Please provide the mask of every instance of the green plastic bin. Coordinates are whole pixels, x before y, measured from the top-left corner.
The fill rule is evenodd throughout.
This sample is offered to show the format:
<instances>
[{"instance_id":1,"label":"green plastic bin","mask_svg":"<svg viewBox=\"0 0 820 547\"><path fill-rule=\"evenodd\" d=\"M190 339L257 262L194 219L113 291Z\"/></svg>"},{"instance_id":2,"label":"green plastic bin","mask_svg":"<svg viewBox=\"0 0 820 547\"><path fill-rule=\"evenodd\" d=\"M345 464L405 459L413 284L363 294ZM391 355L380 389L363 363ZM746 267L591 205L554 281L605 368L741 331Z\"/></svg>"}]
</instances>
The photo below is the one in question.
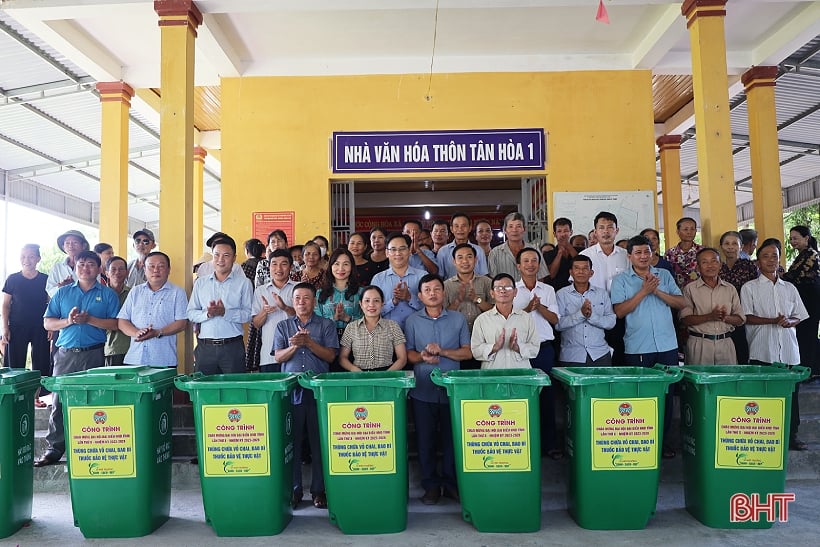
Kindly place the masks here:
<instances>
[{"instance_id":1,"label":"green plastic bin","mask_svg":"<svg viewBox=\"0 0 820 547\"><path fill-rule=\"evenodd\" d=\"M218 536L241 537L280 534L292 519L291 497L293 456L291 391L296 384L296 375L287 373L232 374L205 376L198 372L191 376L179 376L175 385L181 390L189 392L193 401L202 494L206 520Z\"/></svg>"},{"instance_id":2,"label":"green plastic bin","mask_svg":"<svg viewBox=\"0 0 820 547\"><path fill-rule=\"evenodd\" d=\"M574 520L583 528L598 530L630 530L643 529L655 512L658 489L666 391L669 385L678 381L684 373L679 369L656 365L652 368L636 367L560 367L552 369L552 374L564 387L566 394L566 452L569 457L568 509Z\"/></svg>"},{"instance_id":3,"label":"green plastic bin","mask_svg":"<svg viewBox=\"0 0 820 547\"><path fill-rule=\"evenodd\" d=\"M5 538L13 534L31 520L33 489L34 396L40 384L40 372L21 369L0 368L0 538Z\"/></svg>"},{"instance_id":4,"label":"green plastic bin","mask_svg":"<svg viewBox=\"0 0 820 547\"><path fill-rule=\"evenodd\" d=\"M299 377L299 384L313 391L317 402L324 475L330 520L345 534L376 534L401 532L406 529L408 492L406 399L408 390L415 386L415 379L402 371L385 371L381 372L305 374Z\"/></svg>"},{"instance_id":5,"label":"green plastic bin","mask_svg":"<svg viewBox=\"0 0 820 547\"><path fill-rule=\"evenodd\" d=\"M59 394L63 410L70 490L75 524L86 538L112 538L145 536L158 528L169 519L171 485L172 413L173 379L177 370L138 366L102 367L60 376L42 378L41 382L44 387ZM113 514L110 508L119 508Z\"/></svg>"},{"instance_id":6,"label":"green plastic bin","mask_svg":"<svg viewBox=\"0 0 820 547\"><path fill-rule=\"evenodd\" d=\"M463 518L481 532L535 532L541 528L541 485L539 393L542 387L550 385L550 378L538 369L458 370L443 372L435 368L430 377L436 385L445 387L450 403L457 478L461 501Z\"/></svg>"},{"instance_id":7,"label":"green plastic bin","mask_svg":"<svg viewBox=\"0 0 820 547\"><path fill-rule=\"evenodd\" d=\"M766 503L769 494L784 494L787 467L791 401L796 383L808 377L810 368L796 366L790 367L743 365L688 365L683 367L683 380L681 384L681 423L683 446L685 502L687 511L705 525L716 528L769 528L773 524L764 516L742 511L751 508L751 495L757 493L759 501ZM732 496L742 494L735 499L736 511L731 511Z\"/></svg>"}]
</instances>

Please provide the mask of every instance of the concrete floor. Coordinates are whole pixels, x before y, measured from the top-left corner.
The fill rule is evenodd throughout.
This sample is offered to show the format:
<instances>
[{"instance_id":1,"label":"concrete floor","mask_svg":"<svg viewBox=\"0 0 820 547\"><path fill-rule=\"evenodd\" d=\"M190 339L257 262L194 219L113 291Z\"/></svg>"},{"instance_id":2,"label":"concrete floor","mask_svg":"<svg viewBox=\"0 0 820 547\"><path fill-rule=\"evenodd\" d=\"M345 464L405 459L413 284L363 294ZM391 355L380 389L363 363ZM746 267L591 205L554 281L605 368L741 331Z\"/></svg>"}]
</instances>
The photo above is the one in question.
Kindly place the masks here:
<instances>
[{"instance_id":1,"label":"concrete floor","mask_svg":"<svg viewBox=\"0 0 820 547\"><path fill-rule=\"evenodd\" d=\"M542 528L538 533L516 534L481 534L462 519L458 503L443 498L438 506L423 506L418 500L421 490L412 487L407 530L403 533L377 536L345 536L329 520L327 514L304 503L282 534L270 537L242 538L218 538L205 522L200 488L196 484L172 490L171 519L151 535L142 538L85 540L79 529L74 527L68 492L38 492L34 495L33 522L11 537L0 541L1 546L27 547L57 545L64 547L79 545L205 547L215 545L238 545L249 546L279 544L291 546L347 545L380 547L402 545L441 547L499 545L507 546L550 545L627 545L702 546L713 545L742 547L785 544L816 545L820 534L820 521L817 517L817 500L820 496L820 483L816 480L788 480L786 491L796 493L796 501L790 504L789 522L776 524L769 530L717 530L702 525L685 511L679 461L668 462L661 474L657 511L646 529L638 531L588 531L577 526L566 510L564 475L561 471L565 464L546 460L543 468ZM123 512L112 509L114 518L129 518Z\"/></svg>"}]
</instances>

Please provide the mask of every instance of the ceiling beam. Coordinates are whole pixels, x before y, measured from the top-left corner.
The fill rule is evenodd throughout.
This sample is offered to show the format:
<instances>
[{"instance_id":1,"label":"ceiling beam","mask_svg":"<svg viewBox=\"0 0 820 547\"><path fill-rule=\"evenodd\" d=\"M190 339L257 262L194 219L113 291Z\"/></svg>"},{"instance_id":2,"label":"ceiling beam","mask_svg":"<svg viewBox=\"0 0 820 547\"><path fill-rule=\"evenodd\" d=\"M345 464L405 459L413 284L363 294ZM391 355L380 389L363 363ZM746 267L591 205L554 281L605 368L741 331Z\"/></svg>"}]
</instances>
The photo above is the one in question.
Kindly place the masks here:
<instances>
[{"instance_id":1,"label":"ceiling beam","mask_svg":"<svg viewBox=\"0 0 820 547\"><path fill-rule=\"evenodd\" d=\"M657 65L687 33L679 5L675 4L666 7L661 14L654 22L650 30L646 33L633 50L632 57L633 67L637 69L651 69Z\"/></svg>"},{"instance_id":2,"label":"ceiling beam","mask_svg":"<svg viewBox=\"0 0 820 547\"><path fill-rule=\"evenodd\" d=\"M759 43L752 51L751 66L776 65L792 53L811 40L820 33L820 1L799 3L783 20L779 21L773 32Z\"/></svg>"},{"instance_id":3,"label":"ceiling beam","mask_svg":"<svg viewBox=\"0 0 820 547\"><path fill-rule=\"evenodd\" d=\"M231 39L219 23L218 16L203 12L203 23L198 27L196 44L197 52L202 54L216 70L220 77L241 77L243 72L242 62Z\"/></svg>"}]
</instances>

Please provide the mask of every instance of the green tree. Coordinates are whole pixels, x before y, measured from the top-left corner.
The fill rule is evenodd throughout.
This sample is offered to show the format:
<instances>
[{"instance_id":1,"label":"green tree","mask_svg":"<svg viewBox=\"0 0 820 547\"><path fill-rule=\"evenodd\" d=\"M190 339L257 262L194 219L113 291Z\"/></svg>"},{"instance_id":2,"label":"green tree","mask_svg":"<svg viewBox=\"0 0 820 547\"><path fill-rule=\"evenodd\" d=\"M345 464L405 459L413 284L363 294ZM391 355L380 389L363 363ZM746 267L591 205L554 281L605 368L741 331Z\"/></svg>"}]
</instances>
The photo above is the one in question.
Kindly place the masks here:
<instances>
[{"instance_id":1,"label":"green tree","mask_svg":"<svg viewBox=\"0 0 820 547\"><path fill-rule=\"evenodd\" d=\"M798 253L788 244L789 233L792 227L802 225L808 227L812 235L816 238L820 235L820 204L815 204L803 208L797 209L788 213L784 214L784 246L787 259L787 264L791 262Z\"/></svg>"},{"instance_id":2,"label":"green tree","mask_svg":"<svg viewBox=\"0 0 820 547\"><path fill-rule=\"evenodd\" d=\"M41 247L40 251L41 255L41 260L38 264L37 269L42 272L48 274L56 263L64 260L66 255L55 245L53 245L49 248Z\"/></svg>"}]
</instances>

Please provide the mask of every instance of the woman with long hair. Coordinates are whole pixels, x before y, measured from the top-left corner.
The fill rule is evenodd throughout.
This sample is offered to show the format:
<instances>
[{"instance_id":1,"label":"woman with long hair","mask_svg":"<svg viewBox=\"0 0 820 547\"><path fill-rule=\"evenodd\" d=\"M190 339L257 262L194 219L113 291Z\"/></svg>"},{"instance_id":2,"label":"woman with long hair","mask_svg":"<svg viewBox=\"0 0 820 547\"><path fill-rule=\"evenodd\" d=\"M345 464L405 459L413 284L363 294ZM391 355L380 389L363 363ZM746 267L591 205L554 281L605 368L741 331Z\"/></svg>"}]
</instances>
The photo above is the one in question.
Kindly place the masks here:
<instances>
[{"instance_id":1,"label":"woman with long hair","mask_svg":"<svg viewBox=\"0 0 820 547\"><path fill-rule=\"evenodd\" d=\"M359 281L361 285L369 285L372 278L377 272L374 265L366 256L366 252L368 247L366 234L358 232L352 232L349 237L347 247L354 259L354 265L358 274Z\"/></svg>"},{"instance_id":2,"label":"woman with long hair","mask_svg":"<svg viewBox=\"0 0 820 547\"><path fill-rule=\"evenodd\" d=\"M256 276L256 270L258 265L265 257L266 246L259 239L253 238L244 242L244 248L246 259L241 265L243 272L250 281L254 283ZM248 330L248 343L246 349L246 354L245 363L247 371L254 371L260 369L260 355L262 342L261 331L254 326L251 321Z\"/></svg>"},{"instance_id":3,"label":"woman with long hair","mask_svg":"<svg viewBox=\"0 0 820 547\"><path fill-rule=\"evenodd\" d=\"M649 240L652 253L651 266L654 267L665 269L670 272L673 276L675 275L674 268L670 262L664 258L660 256L659 252L660 242L659 232L653 228L646 228L640 232L640 235L645 237Z\"/></svg>"},{"instance_id":4,"label":"woman with long hair","mask_svg":"<svg viewBox=\"0 0 820 547\"><path fill-rule=\"evenodd\" d=\"M720 237L720 249L724 258L719 275L720 279L732 284L740 296L742 286L749 281L758 278L760 274L758 268L752 261L739 257L742 244L740 234L736 231L727 231ZM749 360L749 351L745 324L735 328L731 335L735 348L739 364L746 364Z\"/></svg>"},{"instance_id":5,"label":"woman with long hair","mask_svg":"<svg viewBox=\"0 0 820 547\"><path fill-rule=\"evenodd\" d=\"M389 268L389 261L387 257L386 250L387 243L386 238L387 234L381 227L375 227L370 230L370 245L372 250L368 258L374 265L374 275Z\"/></svg>"},{"instance_id":6,"label":"woman with long hair","mask_svg":"<svg viewBox=\"0 0 820 547\"><path fill-rule=\"evenodd\" d=\"M339 362L342 368L351 372L374 371L394 371L404 369L407 359L405 336L398 324L394 321L380 317L384 301L383 291L378 286L370 285L362 289L360 305L363 313L363 317L348 324L344 331L340 344Z\"/></svg>"},{"instance_id":7,"label":"woman with long hair","mask_svg":"<svg viewBox=\"0 0 820 547\"><path fill-rule=\"evenodd\" d=\"M358 278L352 254L347 249L340 247L331 254L328 260L328 267L322 279L321 287L317 292L315 313L322 317L334 320L337 330L337 334L340 341L347 325L352 321L362 316L362 311L359 305L360 297ZM331 372L342 370L338 358L331 365Z\"/></svg>"},{"instance_id":8,"label":"woman with long hair","mask_svg":"<svg viewBox=\"0 0 820 547\"><path fill-rule=\"evenodd\" d=\"M789 243L798 253L787 271L782 277L795 285L806 309L810 317L798 324L796 333L800 350L801 364L811 368L813 380L820 377L820 368L817 363L818 343L818 325L820 321L820 257L818 253L817 240L812 236L808 227L800 225L791 228L790 232Z\"/></svg>"},{"instance_id":9,"label":"woman with long hair","mask_svg":"<svg viewBox=\"0 0 820 547\"><path fill-rule=\"evenodd\" d=\"M257 287L264 285L271 281L270 272L270 263L269 258L274 251L278 249L288 250L288 241L287 236L283 230L277 229L268 234L267 258L260 259L257 265L254 285Z\"/></svg>"}]
</instances>

